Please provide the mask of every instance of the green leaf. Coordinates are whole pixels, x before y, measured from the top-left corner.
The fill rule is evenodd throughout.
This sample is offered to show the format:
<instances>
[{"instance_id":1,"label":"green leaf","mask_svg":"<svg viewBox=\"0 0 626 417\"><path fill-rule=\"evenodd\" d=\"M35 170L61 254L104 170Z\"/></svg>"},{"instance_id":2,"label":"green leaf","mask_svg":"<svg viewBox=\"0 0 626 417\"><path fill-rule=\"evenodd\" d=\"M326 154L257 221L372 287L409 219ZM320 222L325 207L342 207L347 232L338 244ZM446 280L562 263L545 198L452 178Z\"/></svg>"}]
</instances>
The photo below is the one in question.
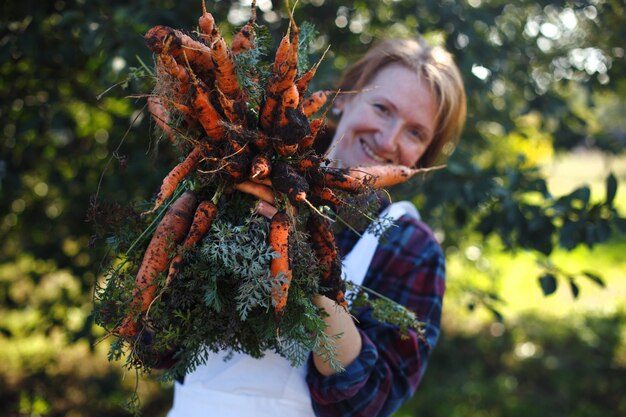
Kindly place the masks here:
<instances>
[{"instance_id":1,"label":"green leaf","mask_svg":"<svg viewBox=\"0 0 626 417\"><path fill-rule=\"evenodd\" d=\"M583 275L601 287L606 287L606 283L604 282L603 278L596 274L592 272L588 271L582 271Z\"/></svg>"},{"instance_id":2,"label":"green leaf","mask_svg":"<svg viewBox=\"0 0 626 417\"><path fill-rule=\"evenodd\" d=\"M618 185L616 177L615 177L612 172L607 178L606 183L606 205L611 206L615 197L617 191L617 187Z\"/></svg>"},{"instance_id":3,"label":"green leaf","mask_svg":"<svg viewBox=\"0 0 626 417\"><path fill-rule=\"evenodd\" d=\"M552 273L546 273L539 278L539 282L542 290L545 296L551 295L556 291L557 287L557 283L556 276Z\"/></svg>"},{"instance_id":4,"label":"green leaf","mask_svg":"<svg viewBox=\"0 0 626 417\"><path fill-rule=\"evenodd\" d=\"M591 193L590 188L587 186L583 186L573 191L570 195L572 199L580 200L581 201L585 204L585 207L587 205L590 199Z\"/></svg>"}]
</instances>

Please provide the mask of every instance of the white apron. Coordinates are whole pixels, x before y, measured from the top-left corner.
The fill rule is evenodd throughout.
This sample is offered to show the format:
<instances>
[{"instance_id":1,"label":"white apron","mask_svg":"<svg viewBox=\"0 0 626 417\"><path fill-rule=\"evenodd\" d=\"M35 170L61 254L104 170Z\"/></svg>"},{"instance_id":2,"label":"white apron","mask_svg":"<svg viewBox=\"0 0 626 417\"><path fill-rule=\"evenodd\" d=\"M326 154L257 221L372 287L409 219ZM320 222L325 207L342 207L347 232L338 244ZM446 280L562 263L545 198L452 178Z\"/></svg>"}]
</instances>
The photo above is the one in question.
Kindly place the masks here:
<instances>
[{"instance_id":1,"label":"white apron","mask_svg":"<svg viewBox=\"0 0 626 417\"><path fill-rule=\"evenodd\" d=\"M314 417L310 394L306 381L307 361L301 367L292 367L286 359L274 352L268 350L263 358L256 359L244 354L234 353L228 361L223 360L229 353L225 351L220 353L211 354L205 364L198 366L196 370L186 375L183 384L175 382L173 407L166 417L278 417ZM343 261L343 270L348 280L356 284L362 283L377 247L378 238L367 230ZM419 218L418 212L410 202L398 202L387 207L381 214L394 220L406 214Z\"/></svg>"}]
</instances>

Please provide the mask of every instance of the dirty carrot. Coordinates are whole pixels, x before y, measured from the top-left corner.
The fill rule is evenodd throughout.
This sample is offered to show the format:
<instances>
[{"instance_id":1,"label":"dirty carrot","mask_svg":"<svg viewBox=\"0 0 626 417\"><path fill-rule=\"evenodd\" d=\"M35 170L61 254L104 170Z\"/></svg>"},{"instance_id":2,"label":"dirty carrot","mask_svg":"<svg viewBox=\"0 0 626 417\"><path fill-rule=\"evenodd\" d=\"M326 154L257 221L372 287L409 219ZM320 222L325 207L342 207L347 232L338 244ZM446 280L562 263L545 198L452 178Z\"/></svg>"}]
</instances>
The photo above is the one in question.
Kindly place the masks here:
<instances>
[{"instance_id":1,"label":"dirty carrot","mask_svg":"<svg viewBox=\"0 0 626 417\"><path fill-rule=\"evenodd\" d=\"M145 41L150 50L158 54L162 53L167 45L167 52L171 54L175 58L177 62L182 63L187 59L194 71L204 77L204 75L213 69L213 62L211 58L211 49L203 43L195 40L189 36L178 30L165 26L158 25L150 29L144 36Z\"/></svg>"},{"instance_id":2,"label":"dirty carrot","mask_svg":"<svg viewBox=\"0 0 626 417\"><path fill-rule=\"evenodd\" d=\"M253 0L251 6L251 16L247 23L234 35L233 40L231 44L231 49L234 54L236 54L246 50L252 49L254 46L254 28L256 21L256 0Z\"/></svg>"},{"instance_id":3,"label":"dirty carrot","mask_svg":"<svg viewBox=\"0 0 626 417\"><path fill-rule=\"evenodd\" d=\"M332 188L355 193L361 193L367 190L371 177L361 175L356 177L349 175L350 171L348 169L334 168L324 168L321 180L317 180L317 185L326 186Z\"/></svg>"},{"instance_id":4,"label":"dirty carrot","mask_svg":"<svg viewBox=\"0 0 626 417\"><path fill-rule=\"evenodd\" d=\"M272 184L275 190L286 194L292 204L300 203L306 200L309 189L309 185L305 178L298 173L290 164L284 161L279 160L274 162L272 169Z\"/></svg>"},{"instance_id":5,"label":"dirty carrot","mask_svg":"<svg viewBox=\"0 0 626 417\"><path fill-rule=\"evenodd\" d=\"M310 133L304 136L299 143L299 148L302 150L306 150L312 147L314 143L318 133L324 122L323 117L311 121L309 125L310 129Z\"/></svg>"},{"instance_id":6,"label":"dirty carrot","mask_svg":"<svg viewBox=\"0 0 626 417\"><path fill-rule=\"evenodd\" d=\"M292 278L292 272L291 261L289 251L289 243L291 227L288 215L285 211L278 211L272 218L270 222L270 229L268 239L268 243L272 249L278 256L272 259L270 263L270 270L272 282L271 295L272 303L276 315L282 318L287 302L289 289Z\"/></svg>"},{"instance_id":7,"label":"dirty carrot","mask_svg":"<svg viewBox=\"0 0 626 417\"><path fill-rule=\"evenodd\" d=\"M317 63L308 70L296 81L296 85L300 96L300 101L304 100L308 87L309 83L314 76L325 55L331 47L329 45Z\"/></svg>"},{"instance_id":8,"label":"dirty carrot","mask_svg":"<svg viewBox=\"0 0 626 417\"><path fill-rule=\"evenodd\" d=\"M307 221L307 227L309 231L311 245L322 268L322 288L321 293L332 298L347 311L347 303L344 296L345 288L345 284L341 276L341 263L336 245L334 236L332 232L330 222L326 218L312 214Z\"/></svg>"},{"instance_id":9,"label":"dirty carrot","mask_svg":"<svg viewBox=\"0 0 626 417\"><path fill-rule=\"evenodd\" d=\"M220 141L224 134L224 128L222 124L223 119L211 102L208 90L205 84L200 81L192 74L192 78L194 83L194 87L192 97L192 107L197 113L197 119L202 126L208 137L214 141Z\"/></svg>"},{"instance_id":10,"label":"dirty carrot","mask_svg":"<svg viewBox=\"0 0 626 417\"><path fill-rule=\"evenodd\" d=\"M272 133L272 127L274 123L276 116L279 110L279 104L280 102L276 96L268 93L263 103L261 111L260 119L260 123L265 133L270 134Z\"/></svg>"},{"instance_id":11,"label":"dirty carrot","mask_svg":"<svg viewBox=\"0 0 626 417\"><path fill-rule=\"evenodd\" d=\"M275 201L274 194L271 188L265 185L257 183L250 181L244 181L234 185L234 188L237 190L251 195L272 205L276 205Z\"/></svg>"},{"instance_id":12,"label":"dirty carrot","mask_svg":"<svg viewBox=\"0 0 626 417\"><path fill-rule=\"evenodd\" d=\"M271 171L271 164L269 159L267 155L263 154L258 154L253 157L251 164L251 168L250 177L254 179L262 180L268 177Z\"/></svg>"},{"instance_id":13,"label":"dirty carrot","mask_svg":"<svg viewBox=\"0 0 626 417\"><path fill-rule=\"evenodd\" d=\"M401 165L387 164L385 165L376 165L372 166L351 168L347 174L351 177L356 178L376 189L388 187L405 182L414 176L419 173L424 173L444 168L445 165L434 166L427 168L411 168Z\"/></svg>"},{"instance_id":14,"label":"dirty carrot","mask_svg":"<svg viewBox=\"0 0 626 417\"><path fill-rule=\"evenodd\" d=\"M171 122L169 113L165 108L162 101L159 97L151 96L147 98L148 110L152 116L155 123L164 133L168 138L173 145L178 146L178 141L174 129L170 125Z\"/></svg>"},{"instance_id":15,"label":"dirty carrot","mask_svg":"<svg viewBox=\"0 0 626 417\"><path fill-rule=\"evenodd\" d=\"M323 217L311 214L307 221L307 225L310 235L310 240L314 251L318 260L323 267L322 279L327 280L330 276L333 259L337 258L338 254L333 234L331 229L331 225L329 221Z\"/></svg>"},{"instance_id":16,"label":"dirty carrot","mask_svg":"<svg viewBox=\"0 0 626 417\"><path fill-rule=\"evenodd\" d=\"M215 22L214 18L211 13L208 13L206 7L205 0L202 0L202 14L198 20L198 24L200 31L200 36L206 45L211 45L213 40L212 35L215 28Z\"/></svg>"},{"instance_id":17,"label":"dirty carrot","mask_svg":"<svg viewBox=\"0 0 626 417\"><path fill-rule=\"evenodd\" d=\"M156 296L157 289L155 280L160 273L164 272L169 263L170 256L174 249L174 245L183 240L190 226L196 203L196 197L194 193L186 191L172 204L157 227L146 251L135 280L136 288L133 292L131 307L132 314L126 317L114 332L124 337L134 337L137 333L139 324L135 318L137 313L145 313Z\"/></svg>"},{"instance_id":18,"label":"dirty carrot","mask_svg":"<svg viewBox=\"0 0 626 417\"><path fill-rule=\"evenodd\" d=\"M148 214L153 212L159 208L174 192L179 183L190 174L192 170L196 167L203 156L203 146L196 146L183 161L174 167L164 179L159 192L156 198L154 207L152 209L145 212L142 214Z\"/></svg>"},{"instance_id":19,"label":"dirty carrot","mask_svg":"<svg viewBox=\"0 0 626 417\"><path fill-rule=\"evenodd\" d=\"M340 206L343 204L342 200L338 197L332 189L327 187L313 186L311 189L312 196L315 197L313 201L321 203L319 205L327 205L335 207Z\"/></svg>"},{"instance_id":20,"label":"dirty carrot","mask_svg":"<svg viewBox=\"0 0 626 417\"><path fill-rule=\"evenodd\" d=\"M323 107L326 102L328 97L332 91L324 90L313 92L308 98L304 99L301 105L303 113L308 117L309 117L318 111Z\"/></svg>"},{"instance_id":21,"label":"dirty carrot","mask_svg":"<svg viewBox=\"0 0 626 417\"><path fill-rule=\"evenodd\" d=\"M166 287L170 285L171 281L179 274L182 269L184 252L188 251L198 243L208 232L217 213L217 207L211 200L203 200L198 205L195 211L192 223L179 251L174 257L170 263L165 285Z\"/></svg>"},{"instance_id":22,"label":"dirty carrot","mask_svg":"<svg viewBox=\"0 0 626 417\"><path fill-rule=\"evenodd\" d=\"M215 76L217 88L222 91L224 95L230 99L240 99L241 95L241 90L238 83L233 56L223 37L220 34L214 41L212 47L212 56L215 69Z\"/></svg>"}]
</instances>

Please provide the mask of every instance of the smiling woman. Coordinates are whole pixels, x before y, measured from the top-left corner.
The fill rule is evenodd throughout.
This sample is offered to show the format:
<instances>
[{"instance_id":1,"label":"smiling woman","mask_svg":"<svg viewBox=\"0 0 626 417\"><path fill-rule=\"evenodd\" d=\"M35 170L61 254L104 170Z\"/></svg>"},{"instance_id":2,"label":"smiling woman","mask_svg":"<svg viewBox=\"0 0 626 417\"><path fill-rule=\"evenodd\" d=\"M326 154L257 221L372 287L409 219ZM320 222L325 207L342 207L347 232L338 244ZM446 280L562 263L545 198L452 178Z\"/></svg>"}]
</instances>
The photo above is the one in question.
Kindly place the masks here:
<instances>
[{"instance_id":1,"label":"smiling woman","mask_svg":"<svg viewBox=\"0 0 626 417\"><path fill-rule=\"evenodd\" d=\"M381 215L394 221L396 227L390 227L380 242L373 232L366 231L360 238L347 229L337 235L338 248L343 260L343 272L348 280L365 286L415 312L418 319L426 324L423 336L413 333L405 340L394 329L373 319L369 311L352 311L354 317L334 307L332 301L321 296L313 302L328 313L326 320L330 332L343 335L337 342L337 351L346 370L337 374L313 352L307 378L315 414L321 416L389 416L415 392L424 374L430 355L438 340L442 301L445 288L445 260L440 246L429 227L421 220L415 207L409 202L390 203L382 200ZM431 167L442 159L443 150L456 141L464 125L466 114L465 92L460 73L450 54L441 48L429 46L419 39L393 39L379 43L346 71L339 85L340 91L348 92L335 100L335 111L341 115L335 127L328 128L332 139L327 151L332 165L339 167L378 166L383 169L399 165L424 168Z\"/></svg>"}]
</instances>

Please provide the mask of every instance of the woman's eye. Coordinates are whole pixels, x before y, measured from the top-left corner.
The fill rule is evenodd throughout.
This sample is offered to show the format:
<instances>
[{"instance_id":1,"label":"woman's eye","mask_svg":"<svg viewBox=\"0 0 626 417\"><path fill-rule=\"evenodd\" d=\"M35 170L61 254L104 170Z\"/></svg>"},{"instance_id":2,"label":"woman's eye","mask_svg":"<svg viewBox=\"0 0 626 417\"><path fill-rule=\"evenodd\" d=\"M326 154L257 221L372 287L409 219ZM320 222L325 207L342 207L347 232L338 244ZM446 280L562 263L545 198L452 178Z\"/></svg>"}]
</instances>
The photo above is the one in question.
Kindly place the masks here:
<instances>
[{"instance_id":1,"label":"woman's eye","mask_svg":"<svg viewBox=\"0 0 626 417\"><path fill-rule=\"evenodd\" d=\"M420 142L422 141L424 136L422 131L420 129L414 128L416 129L409 129L408 132L409 136L413 141Z\"/></svg>"},{"instance_id":2,"label":"woman's eye","mask_svg":"<svg viewBox=\"0 0 626 417\"><path fill-rule=\"evenodd\" d=\"M385 105L377 103L374 103L373 105L376 110L380 113L385 115L389 114L389 110L388 109Z\"/></svg>"}]
</instances>

